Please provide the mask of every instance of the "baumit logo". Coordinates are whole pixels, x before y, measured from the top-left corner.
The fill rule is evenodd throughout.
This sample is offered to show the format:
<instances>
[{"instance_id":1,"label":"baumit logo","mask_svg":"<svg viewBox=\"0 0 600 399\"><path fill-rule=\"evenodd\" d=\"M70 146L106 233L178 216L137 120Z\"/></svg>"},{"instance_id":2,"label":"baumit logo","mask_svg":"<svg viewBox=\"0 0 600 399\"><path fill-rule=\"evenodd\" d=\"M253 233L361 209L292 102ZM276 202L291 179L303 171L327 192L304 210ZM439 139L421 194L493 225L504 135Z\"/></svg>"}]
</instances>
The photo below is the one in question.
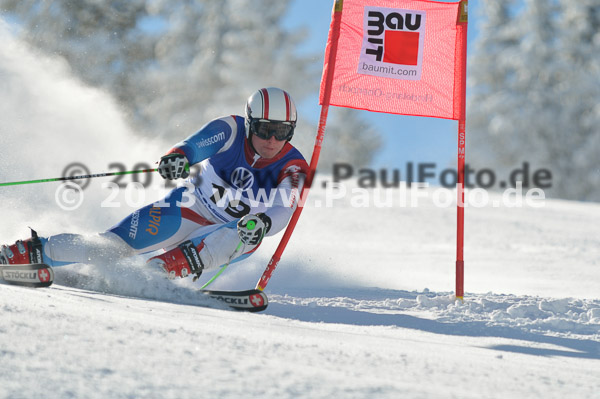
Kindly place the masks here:
<instances>
[{"instance_id":1,"label":"baumit logo","mask_svg":"<svg viewBox=\"0 0 600 399\"><path fill-rule=\"evenodd\" d=\"M420 11L366 6L364 10L363 33L363 43L358 68L358 73L362 74L408 80L420 80L422 69L423 47L425 32L426 12Z\"/></svg>"}]
</instances>

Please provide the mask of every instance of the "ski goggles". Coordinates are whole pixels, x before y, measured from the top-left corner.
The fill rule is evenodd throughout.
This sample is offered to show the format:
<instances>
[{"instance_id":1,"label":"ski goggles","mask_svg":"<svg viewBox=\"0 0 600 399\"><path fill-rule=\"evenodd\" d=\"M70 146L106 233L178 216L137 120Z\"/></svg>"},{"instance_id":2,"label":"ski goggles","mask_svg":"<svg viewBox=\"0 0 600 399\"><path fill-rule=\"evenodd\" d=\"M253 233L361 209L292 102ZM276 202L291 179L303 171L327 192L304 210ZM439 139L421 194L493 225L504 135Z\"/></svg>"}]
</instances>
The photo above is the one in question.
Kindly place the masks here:
<instances>
[{"instance_id":1,"label":"ski goggles","mask_svg":"<svg viewBox=\"0 0 600 399\"><path fill-rule=\"evenodd\" d=\"M258 137L262 139L267 140L274 136L277 141L291 140L295 127L295 123L291 122L270 121L263 119L256 119L251 121L250 126L251 132Z\"/></svg>"}]
</instances>

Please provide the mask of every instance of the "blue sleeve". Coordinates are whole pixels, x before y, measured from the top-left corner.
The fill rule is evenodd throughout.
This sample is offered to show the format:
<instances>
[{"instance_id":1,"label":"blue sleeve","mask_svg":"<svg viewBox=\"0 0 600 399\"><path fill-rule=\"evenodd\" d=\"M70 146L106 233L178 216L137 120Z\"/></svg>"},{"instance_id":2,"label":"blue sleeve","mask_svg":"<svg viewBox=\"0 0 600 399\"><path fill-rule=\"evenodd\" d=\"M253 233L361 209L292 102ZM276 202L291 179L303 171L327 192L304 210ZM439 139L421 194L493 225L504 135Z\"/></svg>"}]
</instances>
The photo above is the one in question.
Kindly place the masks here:
<instances>
[{"instance_id":1,"label":"blue sleeve","mask_svg":"<svg viewBox=\"0 0 600 399\"><path fill-rule=\"evenodd\" d=\"M183 152L191 165L195 164L209 158L221 150L237 132L238 117L233 117L229 116L213 120L205 125L197 132L175 146L172 151Z\"/></svg>"}]
</instances>

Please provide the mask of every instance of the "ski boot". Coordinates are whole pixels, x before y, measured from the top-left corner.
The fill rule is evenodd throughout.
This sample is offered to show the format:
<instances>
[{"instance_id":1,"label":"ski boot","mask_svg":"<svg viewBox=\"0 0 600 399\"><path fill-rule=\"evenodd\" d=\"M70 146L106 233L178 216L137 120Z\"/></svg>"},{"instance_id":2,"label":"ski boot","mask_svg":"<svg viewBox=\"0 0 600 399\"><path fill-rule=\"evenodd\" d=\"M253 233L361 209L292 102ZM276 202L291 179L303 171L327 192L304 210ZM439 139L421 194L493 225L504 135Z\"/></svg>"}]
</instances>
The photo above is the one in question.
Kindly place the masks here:
<instances>
[{"instance_id":1,"label":"ski boot","mask_svg":"<svg viewBox=\"0 0 600 399\"><path fill-rule=\"evenodd\" d=\"M19 264L34 264L43 263L43 252L42 243L36 232L32 228L31 230L32 238L25 240L18 240L16 243L9 246L3 245L0 249L0 264L16 265Z\"/></svg>"},{"instance_id":2,"label":"ski boot","mask_svg":"<svg viewBox=\"0 0 600 399\"><path fill-rule=\"evenodd\" d=\"M204 246L203 241L198 248L193 244L191 240L188 240L176 247L162 254L149 259L147 262L148 265L162 268L167 274L169 279L174 279L178 277L184 278L191 274L195 274L194 281L200 276L204 268L204 266L199 253Z\"/></svg>"}]
</instances>

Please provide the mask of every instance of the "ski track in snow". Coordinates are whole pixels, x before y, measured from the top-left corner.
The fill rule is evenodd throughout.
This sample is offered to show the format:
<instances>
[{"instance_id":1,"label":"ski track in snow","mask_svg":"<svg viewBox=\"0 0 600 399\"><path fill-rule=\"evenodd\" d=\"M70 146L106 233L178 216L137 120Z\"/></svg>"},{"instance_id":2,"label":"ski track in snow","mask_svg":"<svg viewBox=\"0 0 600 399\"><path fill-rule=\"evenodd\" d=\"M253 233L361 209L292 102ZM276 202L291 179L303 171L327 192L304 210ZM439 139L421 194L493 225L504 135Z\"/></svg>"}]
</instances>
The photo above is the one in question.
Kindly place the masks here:
<instances>
[{"instance_id":1,"label":"ski track in snow","mask_svg":"<svg viewBox=\"0 0 600 399\"><path fill-rule=\"evenodd\" d=\"M313 288L305 290L289 287L284 294L273 293L269 295L270 302L268 314L304 321L366 325L379 325L411 327L410 315L421 315L437 324L440 332L469 335L476 331L487 335L504 328L515 332L534 333L560 337L572 337L600 341L600 300L527 296L488 294L467 294L467 301L457 301L453 293L417 292L371 288ZM138 261L98 267L89 265L64 271L59 268L57 274L57 284L111 294L183 304L227 308L219 303L200 297L196 291L199 287L188 280L169 281L165 279L162 271L147 270L144 264ZM453 327L444 329L444 325ZM456 329L457 325L464 326Z\"/></svg>"},{"instance_id":2,"label":"ski track in snow","mask_svg":"<svg viewBox=\"0 0 600 399\"><path fill-rule=\"evenodd\" d=\"M465 302L456 301L451 293L414 292L373 288L289 289L287 293L270 293L270 305L265 313L253 314L224 310L222 304L199 296L184 281L174 283L147 272L142 285L135 276L119 275L115 270L107 274L83 267L76 270L57 270L58 281L52 288L35 290L0 284L0 381L0 398L42 398L52 391L54 397L143 398L243 397L292 398L302 397L379 398L481 398L527 397L536 398L595 398L600 378L596 369L600 361L600 301L489 294L470 294Z\"/></svg>"},{"instance_id":3,"label":"ski track in snow","mask_svg":"<svg viewBox=\"0 0 600 399\"><path fill-rule=\"evenodd\" d=\"M0 397L19 398L44 397L49 387L60 397L163 398L211 397L316 398L482 398L597 398L600 376L600 298L570 293L590 293L597 284L595 223L600 206L549 200L545 210L508 213L502 221L493 220L496 210L480 210L469 226L479 247L471 244L474 261L467 261L468 284L464 302L456 301L452 293L438 288L452 286L453 275L440 266L439 251L451 253L452 245L442 245L446 218L433 208L371 210L354 213L351 224L366 225L381 218L380 230L367 235L343 225L350 210L345 204L329 209L307 209L301 222L311 224L311 230L300 224L291 246L266 290L271 304L262 314L236 313L197 293L198 285L189 279L168 281L162 271L148 269L142 257L104 265L75 265L56 268L56 284L48 289L31 290L0 284ZM242 264L233 264L215 283L213 289L246 289L255 285L278 239L266 240L261 251ZM405 230L385 229L385 221L394 215L402 220ZM18 381L37 378L40 373L48 376L45 384L23 384ZM560 220L563 236L558 240L549 218ZM519 244L506 254L504 245L516 236ZM380 237L397 240L401 244L391 249ZM493 241L487 234L491 220L496 228ZM14 345L22 336L30 340L26 346ZM359 252L349 243L362 242ZM469 287L491 291L469 292ZM190 378L188 370L201 370ZM420 242L414 248L404 242Z\"/></svg>"},{"instance_id":4,"label":"ski track in snow","mask_svg":"<svg viewBox=\"0 0 600 399\"><path fill-rule=\"evenodd\" d=\"M486 294L467 294L467 301L456 300L453 293L415 292L374 288L332 287L301 289L288 286L283 294L271 293L268 313L282 317L304 321L367 325L381 325L410 327L410 315L424 315L428 320L435 321L439 332L446 330L455 334L469 335L476 331L482 334L492 334L494 330L509 329L515 332L534 333L560 337L572 337L600 341L600 300L569 298L548 298L533 296ZM197 295L198 284L190 283L191 279L167 280L161 270L148 270L141 257L112 265L82 265L57 269L57 284L111 294L183 304L226 308L220 304ZM453 327L444 329L444 325Z\"/></svg>"}]
</instances>

